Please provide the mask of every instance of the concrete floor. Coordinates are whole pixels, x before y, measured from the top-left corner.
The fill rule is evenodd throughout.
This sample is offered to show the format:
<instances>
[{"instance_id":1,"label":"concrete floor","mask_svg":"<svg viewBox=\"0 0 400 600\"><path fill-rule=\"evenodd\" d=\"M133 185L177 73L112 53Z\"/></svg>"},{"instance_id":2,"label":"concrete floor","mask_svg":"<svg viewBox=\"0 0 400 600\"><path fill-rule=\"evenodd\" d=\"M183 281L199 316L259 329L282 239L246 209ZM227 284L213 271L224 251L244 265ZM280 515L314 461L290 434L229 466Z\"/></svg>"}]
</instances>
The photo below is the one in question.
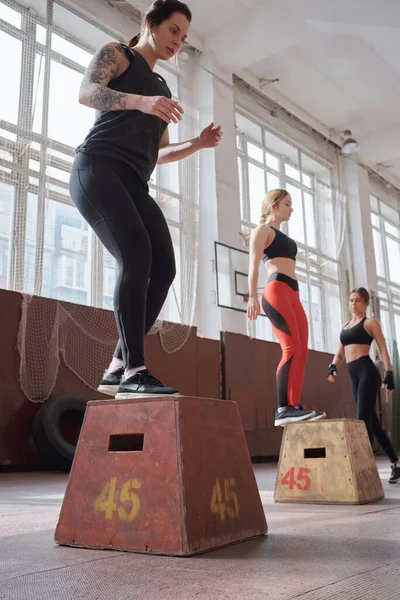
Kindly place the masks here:
<instances>
[{"instance_id":1,"label":"concrete floor","mask_svg":"<svg viewBox=\"0 0 400 600\"><path fill-rule=\"evenodd\" d=\"M107 551L99 551L60 547L54 544L53 536L67 480L67 475L47 473L0 474L0 600L128 600L132 599L149 600L295 600L400 600L400 484L388 485L389 467L387 460L379 459L378 465L385 492L385 500L362 506L329 506L274 504L273 497L276 465L256 464L254 468L269 527L269 536L190 558L175 558Z\"/></svg>"}]
</instances>

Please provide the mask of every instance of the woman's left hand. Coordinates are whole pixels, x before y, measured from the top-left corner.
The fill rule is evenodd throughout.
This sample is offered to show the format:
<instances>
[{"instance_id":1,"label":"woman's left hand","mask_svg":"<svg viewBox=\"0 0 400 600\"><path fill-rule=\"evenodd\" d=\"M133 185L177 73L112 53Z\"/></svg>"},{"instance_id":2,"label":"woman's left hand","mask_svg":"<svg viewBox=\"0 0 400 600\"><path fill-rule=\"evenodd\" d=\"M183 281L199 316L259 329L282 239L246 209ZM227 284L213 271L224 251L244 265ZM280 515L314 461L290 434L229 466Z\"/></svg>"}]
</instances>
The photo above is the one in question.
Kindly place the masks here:
<instances>
[{"instance_id":1,"label":"woman's left hand","mask_svg":"<svg viewBox=\"0 0 400 600\"><path fill-rule=\"evenodd\" d=\"M389 396L393 393L393 390L388 388L387 385L388 384L382 384L382 388L385 389L386 395Z\"/></svg>"},{"instance_id":2,"label":"woman's left hand","mask_svg":"<svg viewBox=\"0 0 400 600\"><path fill-rule=\"evenodd\" d=\"M386 394L388 395L392 394L395 387L394 380L393 371L386 371L385 377L382 383L382 388L386 388Z\"/></svg>"},{"instance_id":3,"label":"woman's left hand","mask_svg":"<svg viewBox=\"0 0 400 600\"><path fill-rule=\"evenodd\" d=\"M200 144L202 148L210 148L217 147L221 141L222 135L222 130L220 126L216 127L215 128L214 123L212 123L202 131L199 137Z\"/></svg>"}]
</instances>

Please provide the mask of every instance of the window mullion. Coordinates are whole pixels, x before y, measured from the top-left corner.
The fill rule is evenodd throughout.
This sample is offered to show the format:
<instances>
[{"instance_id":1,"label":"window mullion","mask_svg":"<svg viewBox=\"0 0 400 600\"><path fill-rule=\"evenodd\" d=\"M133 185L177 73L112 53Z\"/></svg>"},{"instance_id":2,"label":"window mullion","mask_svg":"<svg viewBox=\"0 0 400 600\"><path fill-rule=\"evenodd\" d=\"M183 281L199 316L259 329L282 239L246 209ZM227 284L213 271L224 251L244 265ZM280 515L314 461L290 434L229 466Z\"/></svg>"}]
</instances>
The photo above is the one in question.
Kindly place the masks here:
<instances>
[{"instance_id":1,"label":"window mullion","mask_svg":"<svg viewBox=\"0 0 400 600\"><path fill-rule=\"evenodd\" d=\"M306 271L306 275L308 295L309 317L309 327L311 346L313 348L315 347L314 340L314 331L312 313L312 290L310 274L311 272L311 266L310 262L308 245L307 240L306 213L305 208L304 193L302 181L302 166L301 153L298 149L298 167L300 174L300 180L299 185L300 189L302 206L303 218L303 225L305 252Z\"/></svg>"},{"instance_id":2,"label":"window mullion","mask_svg":"<svg viewBox=\"0 0 400 600\"><path fill-rule=\"evenodd\" d=\"M268 171L267 167L266 162L265 150L263 148L263 161L264 179L264 186L266 193L269 191L268 180Z\"/></svg>"},{"instance_id":3,"label":"window mullion","mask_svg":"<svg viewBox=\"0 0 400 600\"><path fill-rule=\"evenodd\" d=\"M88 305L102 308L103 306L104 272L104 262L103 247L99 239L91 229L89 233L91 242L90 245L91 250L90 255L89 269L90 293Z\"/></svg>"},{"instance_id":4,"label":"window mullion","mask_svg":"<svg viewBox=\"0 0 400 600\"><path fill-rule=\"evenodd\" d=\"M41 128L40 145L40 170L39 175L38 198L37 229L36 237L35 280L34 291L35 295L41 295L43 280L44 238L46 211L47 173L46 174L48 139L48 126L50 83L51 59L51 24L53 21L53 0L47 0L47 14L46 37L46 43L44 57L43 107Z\"/></svg>"},{"instance_id":5,"label":"window mullion","mask_svg":"<svg viewBox=\"0 0 400 600\"><path fill-rule=\"evenodd\" d=\"M180 303L177 308L181 318L182 323L182 308L185 302L184 293L184 285L182 285L184 274L184 267L185 269L184 260L185 249L184 238L185 232L189 230L189 225L187 222L187 211L182 209L181 199L183 190L185 190L184 171L184 164L182 161L178 161L178 183L180 201L179 202L179 221L182 228L179 232L179 244L180 250L179 255L180 265L180 269L179 273L181 282L179 299L176 299L176 304ZM180 141L183 141L184 134L182 125L178 124L178 136ZM178 89L179 97L182 97L181 88L181 82L178 78ZM171 286L172 292L175 296L175 287Z\"/></svg>"},{"instance_id":6,"label":"window mullion","mask_svg":"<svg viewBox=\"0 0 400 600\"><path fill-rule=\"evenodd\" d=\"M10 263L8 287L13 290L24 291L24 286L26 225L29 178L28 170L29 164L29 146L30 142L27 138L30 134L32 127L31 118L33 98L34 63L29 60L34 51L35 25L33 20L26 10L22 14L22 33L21 74L17 133L16 150L14 154L14 167L16 171L16 179L14 208L12 220L13 241L10 256Z\"/></svg>"},{"instance_id":7,"label":"window mullion","mask_svg":"<svg viewBox=\"0 0 400 600\"><path fill-rule=\"evenodd\" d=\"M243 206L244 214L244 218L246 222L250 222L251 209L250 208L250 196L249 173L249 165L247 153L247 146L244 140L244 147L245 153L242 160L243 172L243 186L244 208Z\"/></svg>"},{"instance_id":8,"label":"window mullion","mask_svg":"<svg viewBox=\"0 0 400 600\"><path fill-rule=\"evenodd\" d=\"M391 330L395 332L395 324L393 307L392 294L390 282L390 274L386 238L386 232L384 222L384 218L382 214L381 206L381 202L378 198L379 217L380 229L381 247L383 259L385 276L385 285L388 302L388 307L390 326Z\"/></svg>"},{"instance_id":9,"label":"window mullion","mask_svg":"<svg viewBox=\"0 0 400 600\"><path fill-rule=\"evenodd\" d=\"M286 187L285 166L285 161L284 159L281 155L279 158L279 174L280 188L283 188L282 189ZM283 231L286 235L287 234L289 233L288 224L286 221L284 224L283 222Z\"/></svg>"}]
</instances>

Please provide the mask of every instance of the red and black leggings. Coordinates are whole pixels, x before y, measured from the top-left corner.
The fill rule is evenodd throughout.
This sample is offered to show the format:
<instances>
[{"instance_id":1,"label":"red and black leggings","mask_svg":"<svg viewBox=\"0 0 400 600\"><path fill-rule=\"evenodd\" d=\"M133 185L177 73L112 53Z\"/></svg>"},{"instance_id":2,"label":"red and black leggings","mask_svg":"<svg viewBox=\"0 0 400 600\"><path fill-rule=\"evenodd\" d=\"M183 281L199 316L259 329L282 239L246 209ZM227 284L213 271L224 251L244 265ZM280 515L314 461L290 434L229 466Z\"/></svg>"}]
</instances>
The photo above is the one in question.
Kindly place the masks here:
<instances>
[{"instance_id":1,"label":"red and black leggings","mask_svg":"<svg viewBox=\"0 0 400 600\"><path fill-rule=\"evenodd\" d=\"M300 403L300 396L303 383L308 352L308 321L299 296L298 281L280 273L275 273L269 277L263 292L262 304L265 312L272 324L273 330L281 346L283 354L277 370L278 408L290 405L297 407Z\"/></svg>"}]
</instances>

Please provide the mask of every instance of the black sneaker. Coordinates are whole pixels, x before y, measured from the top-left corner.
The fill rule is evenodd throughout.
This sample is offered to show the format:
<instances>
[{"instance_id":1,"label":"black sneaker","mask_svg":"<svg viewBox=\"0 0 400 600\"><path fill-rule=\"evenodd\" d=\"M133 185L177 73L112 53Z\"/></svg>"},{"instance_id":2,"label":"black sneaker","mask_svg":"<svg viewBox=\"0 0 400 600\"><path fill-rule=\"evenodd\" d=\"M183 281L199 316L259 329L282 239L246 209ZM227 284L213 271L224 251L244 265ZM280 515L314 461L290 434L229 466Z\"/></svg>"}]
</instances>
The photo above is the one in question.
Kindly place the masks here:
<instances>
[{"instance_id":1,"label":"black sneaker","mask_svg":"<svg viewBox=\"0 0 400 600\"><path fill-rule=\"evenodd\" d=\"M96 390L104 394L113 396L114 398L121 383L124 373L124 369L125 368L121 367L112 372L106 371L100 384Z\"/></svg>"},{"instance_id":2,"label":"black sneaker","mask_svg":"<svg viewBox=\"0 0 400 600\"><path fill-rule=\"evenodd\" d=\"M400 481L400 466L397 464L393 464L391 467L392 472L388 481L390 483L395 483L398 481Z\"/></svg>"},{"instance_id":3,"label":"black sneaker","mask_svg":"<svg viewBox=\"0 0 400 600\"><path fill-rule=\"evenodd\" d=\"M144 369L129 377L124 379L119 386L118 391L115 397L117 399L131 399L140 396L145 397L159 395L167 395L178 394L178 390L166 386L160 381L151 375L147 369Z\"/></svg>"},{"instance_id":4,"label":"black sneaker","mask_svg":"<svg viewBox=\"0 0 400 600\"><path fill-rule=\"evenodd\" d=\"M291 406L287 406L284 410L280 412L276 411L275 415L275 419L274 426L282 426L286 424L286 423L295 422L311 419L311 418L316 416L316 413L313 411L307 411L301 408L295 408Z\"/></svg>"},{"instance_id":5,"label":"black sneaker","mask_svg":"<svg viewBox=\"0 0 400 600\"><path fill-rule=\"evenodd\" d=\"M320 411L315 413L315 416L310 418L309 421L314 421L326 418L326 416L327 416L325 412ZM299 405L298 409L304 410L304 408L300 405Z\"/></svg>"}]
</instances>

